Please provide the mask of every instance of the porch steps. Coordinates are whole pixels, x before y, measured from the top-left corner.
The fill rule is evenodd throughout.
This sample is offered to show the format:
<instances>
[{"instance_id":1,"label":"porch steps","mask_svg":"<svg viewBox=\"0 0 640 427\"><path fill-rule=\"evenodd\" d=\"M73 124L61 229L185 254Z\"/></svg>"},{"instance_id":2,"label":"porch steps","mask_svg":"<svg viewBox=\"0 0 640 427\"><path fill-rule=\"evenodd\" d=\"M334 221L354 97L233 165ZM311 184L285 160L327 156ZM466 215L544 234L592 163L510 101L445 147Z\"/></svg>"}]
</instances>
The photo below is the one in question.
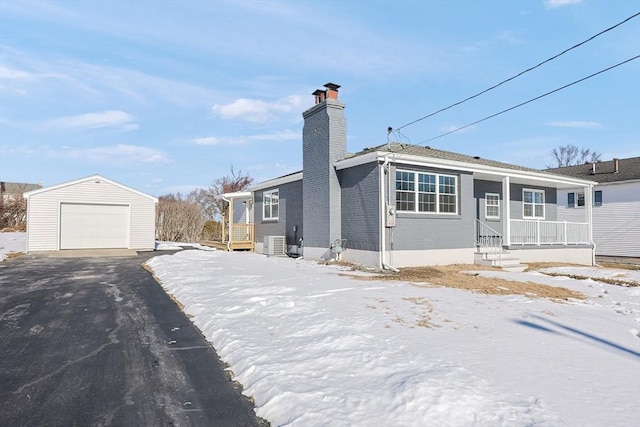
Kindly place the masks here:
<instances>
[{"instance_id":1,"label":"porch steps","mask_svg":"<svg viewBox=\"0 0 640 427\"><path fill-rule=\"evenodd\" d=\"M508 252L503 250L501 253L493 252L476 252L474 259L475 264L500 268L503 270L513 272L523 272L528 266L525 264L521 264L519 258L514 256Z\"/></svg>"}]
</instances>

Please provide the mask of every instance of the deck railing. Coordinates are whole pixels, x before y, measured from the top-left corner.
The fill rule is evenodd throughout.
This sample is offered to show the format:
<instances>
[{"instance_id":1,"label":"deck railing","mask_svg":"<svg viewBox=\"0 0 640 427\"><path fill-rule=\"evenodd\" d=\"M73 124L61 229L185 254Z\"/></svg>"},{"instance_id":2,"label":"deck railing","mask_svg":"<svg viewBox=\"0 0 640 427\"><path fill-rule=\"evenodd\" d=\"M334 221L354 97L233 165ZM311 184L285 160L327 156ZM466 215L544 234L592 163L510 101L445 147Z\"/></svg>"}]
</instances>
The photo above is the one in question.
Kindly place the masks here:
<instances>
[{"instance_id":1,"label":"deck railing","mask_svg":"<svg viewBox=\"0 0 640 427\"><path fill-rule=\"evenodd\" d=\"M230 232L229 241L231 243L252 243L254 239L254 225L251 223L238 223L234 224L231 224L231 228Z\"/></svg>"},{"instance_id":2,"label":"deck railing","mask_svg":"<svg viewBox=\"0 0 640 427\"><path fill-rule=\"evenodd\" d=\"M510 237L510 244L533 245L558 245L589 244L589 234L588 223L582 223L563 221L520 220L513 218L510 222L511 228Z\"/></svg>"}]
</instances>

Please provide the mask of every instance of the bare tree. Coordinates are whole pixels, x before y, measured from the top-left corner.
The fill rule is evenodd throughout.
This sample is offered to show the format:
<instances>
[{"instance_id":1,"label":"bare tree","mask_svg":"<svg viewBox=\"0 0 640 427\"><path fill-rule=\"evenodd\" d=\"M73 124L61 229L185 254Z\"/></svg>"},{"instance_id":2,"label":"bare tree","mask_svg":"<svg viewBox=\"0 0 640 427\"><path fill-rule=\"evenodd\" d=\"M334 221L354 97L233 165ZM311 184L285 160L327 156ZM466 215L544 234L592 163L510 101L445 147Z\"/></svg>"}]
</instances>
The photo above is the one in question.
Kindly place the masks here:
<instances>
[{"instance_id":1,"label":"bare tree","mask_svg":"<svg viewBox=\"0 0 640 427\"><path fill-rule=\"evenodd\" d=\"M26 223L27 203L22 194L27 190L27 184L14 184L14 189L12 193L8 192L5 182L0 182L0 230L7 229L18 231L26 231Z\"/></svg>"},{"instance_id":2,"label":"bare tree","mask_svg":"<svg viewBox=\"0 0 640 427\"><path fill-rule=\"evenodd\" d=\"M226 212L227 207L223 201L219 198L222 194L242 191L246 190L248 186L252 184L253 180L248 174L243 174L241 170L235 173L233 166L231 166L230 174L217 179L209 189L210 193L213 197L213 203L216 213L221 215Z\"/></svg>"},{"instance_id":3,"label":"bare tree","mask_svg":"<svg viewBox=\"0 0 640 427\"><path fill-rule=\"evenodd\" d=\"M159 197L156 213L156 238L160 240L178 242L199 242L201 237L205 220L204 214L200 206L196 203L181 199L181 195L168 194L164 196Z\"/></svg>"},{"instance_id":4,"label":"bare tree","mask_svg":"<svg viewBox=\"0 0 640 427\"><path fill-rule=\"evenodd\" d=\"M569 144L564 146L560 146L552 150L557 166L555 167L562 167L578 165L586 163L595 163L600 161L601 154L589 149L581 149L573 144Z\"/></svg>"}]
</instances>

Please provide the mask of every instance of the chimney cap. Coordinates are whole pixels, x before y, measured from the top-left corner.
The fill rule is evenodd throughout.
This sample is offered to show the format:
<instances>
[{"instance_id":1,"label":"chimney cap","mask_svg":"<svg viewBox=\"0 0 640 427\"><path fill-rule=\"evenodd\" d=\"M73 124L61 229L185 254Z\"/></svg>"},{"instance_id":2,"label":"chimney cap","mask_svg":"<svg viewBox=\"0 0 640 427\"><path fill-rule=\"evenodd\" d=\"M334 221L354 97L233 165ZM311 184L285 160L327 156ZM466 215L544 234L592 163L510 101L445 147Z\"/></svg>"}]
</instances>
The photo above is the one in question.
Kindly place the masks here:
<instances>
[{"instance_id":1,"label":"chimney cap","mask_svg":"<svg viewBox=\"0 0 640 427\"><path fill-rule=\"evenodd\" d=\"M319 89L315 90L312 94L312 95L316 96L324 93L324 91Z\"/></svg>"},{"instance_id":2,"label":"chimney cap","mask_svg":"<svg viewBox=\"0 0 640 427\"><path fill-rule=\"evenodd\" d=\"M337 90L342 86L332 83L328 83L323 86L327 88L327 89L334 90L338 91Z\"/></svg>"}]
</instances>

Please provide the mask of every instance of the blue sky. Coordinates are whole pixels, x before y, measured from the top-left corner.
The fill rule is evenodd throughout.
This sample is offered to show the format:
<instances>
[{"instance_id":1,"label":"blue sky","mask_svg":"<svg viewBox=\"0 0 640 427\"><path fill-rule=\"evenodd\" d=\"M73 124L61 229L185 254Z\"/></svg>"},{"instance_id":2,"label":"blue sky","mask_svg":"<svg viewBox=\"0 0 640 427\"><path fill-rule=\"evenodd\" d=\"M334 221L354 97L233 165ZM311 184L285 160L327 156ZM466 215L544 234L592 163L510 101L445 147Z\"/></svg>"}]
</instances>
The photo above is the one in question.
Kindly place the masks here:
<instances>
[{"instance_id":1,"label":"blue sky","mask_svg":"<svg viewBox=\"0 0 640 427\"><path fill-rule=\"evenodd\" d=\"M389 126L396 128L476 93L550 57L640 11L640 0L411 1L25 1L1 0L0 5L0 180L54 184L97 173L155 196L207 186L234 167L261 181L301 169L302 111L313 105L312 92L330 81L341 85L340 98L346 104L349 152L385 143ZM640 60L634 61L493 119L427 143L432 147L538 168L553 165L552 149L569 143L602 153L602 160L640 156ZM462 105L402 129L406 142L418 143L510 107L640 54L640 17L625 24L515 80Z\"/></svg>"}]
</instances>

